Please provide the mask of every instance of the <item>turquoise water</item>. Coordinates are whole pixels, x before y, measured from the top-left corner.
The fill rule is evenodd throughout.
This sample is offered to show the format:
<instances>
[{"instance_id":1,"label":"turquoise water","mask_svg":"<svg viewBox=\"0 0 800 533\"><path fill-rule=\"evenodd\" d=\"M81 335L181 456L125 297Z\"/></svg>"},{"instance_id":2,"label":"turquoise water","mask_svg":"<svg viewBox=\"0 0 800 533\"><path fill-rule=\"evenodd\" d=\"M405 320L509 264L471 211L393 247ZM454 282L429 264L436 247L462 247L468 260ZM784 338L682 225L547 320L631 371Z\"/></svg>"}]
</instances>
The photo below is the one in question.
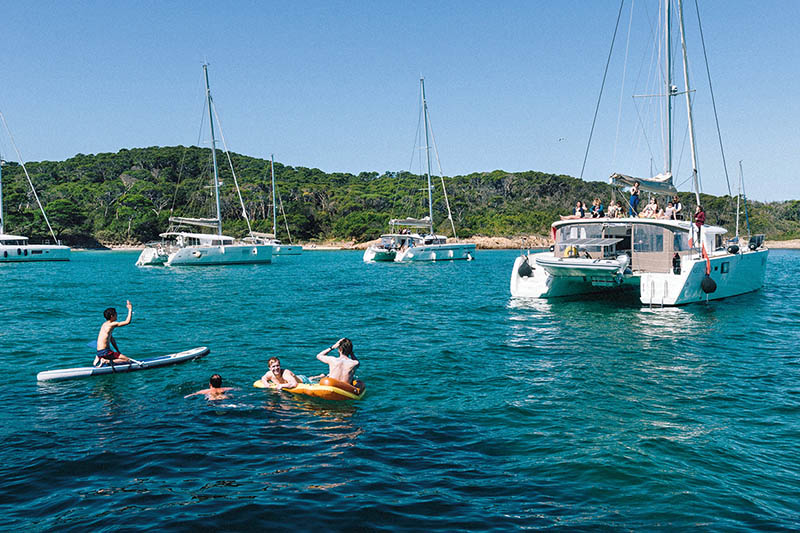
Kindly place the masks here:
<instances>
[{"instance_id":1,"label":"turquoise water","mask_svg":"<svg viewBox=\"0 0 800 533\"><path fill-rule=\"evenodd\" d=\"M800 528L800 309L800 252L771 251L764 290L729 300L672 309L649 310L608 300L547 303L512 300L507 289L514 251L480 251L475 261L421 265L363 264L357 252L314 252L280 259L272 265L173 269L135 268L135 252L81 252L68 263L0 265L0 373L4 378L0 452L0 512L5 530L114 530L187 531L203 527L226 530L255 529L429 531L534 529L581 530L668 530L706 527L718 530L788 530ZM271 355L280 355L284 367L309 375L325 371L314 355L344 335L353 340L368 393L363 401L343 404L309 400L252 388ZM123 353L142 358L207 344L212 352L203 360L151 371L44 384L35 382L38 370L88 365L103 308L114 305L122 313L126 298L134 303L134 322L115 334ZM229 399L215 402L183 396L204 387L215 371L239 390Z\"/></svg>"}]
</instances>

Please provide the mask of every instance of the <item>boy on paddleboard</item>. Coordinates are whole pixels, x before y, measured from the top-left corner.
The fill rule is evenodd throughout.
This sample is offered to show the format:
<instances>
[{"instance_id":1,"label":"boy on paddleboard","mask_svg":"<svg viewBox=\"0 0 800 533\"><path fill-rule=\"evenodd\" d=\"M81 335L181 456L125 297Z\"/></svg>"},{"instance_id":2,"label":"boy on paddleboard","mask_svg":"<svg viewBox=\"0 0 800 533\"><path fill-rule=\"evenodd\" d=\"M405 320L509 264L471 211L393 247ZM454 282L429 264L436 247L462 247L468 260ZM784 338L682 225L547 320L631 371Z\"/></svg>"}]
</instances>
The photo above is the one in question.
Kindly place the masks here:
<instances>
[{"instance_id":1,"label":"boy on paddleboard","mask_svg":"<svg viewBox=\"0 0 800 533\"><path fill-rule=\"evenodd\" d=\"M132 314L132 305L130 301L126 301L128 312L126 320L117 323L117 311L113 308L107 308L103 313L106 320L101 327L97 340L97 354L94 361L94 366L100 366L106 364L128 363L132 361L129 358L121 354L112 333L115 328L125 326L131 322ZM109 350L109 344L113 347L115 351Z\"/></svg>"}]
</instances>

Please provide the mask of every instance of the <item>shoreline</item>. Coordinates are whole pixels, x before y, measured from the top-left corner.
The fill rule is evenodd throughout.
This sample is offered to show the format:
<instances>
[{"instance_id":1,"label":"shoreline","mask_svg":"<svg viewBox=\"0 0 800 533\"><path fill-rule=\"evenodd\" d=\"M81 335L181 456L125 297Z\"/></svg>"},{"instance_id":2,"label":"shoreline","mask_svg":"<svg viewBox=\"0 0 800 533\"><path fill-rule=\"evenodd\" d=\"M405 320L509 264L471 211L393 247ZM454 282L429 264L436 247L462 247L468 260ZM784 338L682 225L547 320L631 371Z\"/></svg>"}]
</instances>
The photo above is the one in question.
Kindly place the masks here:
<instances>
[{"instance_id":1,"label":"shoreline","mask_svg":"<svg viewBox=\"0 0 800 533\"><path fill-rule=\"evenodd\" d=\"M552 239L541 235L525 235L527 236L503 237L494 237L478 236L462 239L448 239L448 242L466 242L475 243L478 250L516 250L525 248L538 249L547 249L552 243ZM321 251L364 250L373 244L379 243L379 239L362 243L333 241L319 243L300 243L304 251ZM95 251L140 251L144 249L145 245L108 245L100 248L71 248L74 252ZM800 249L800 239L791 239L789 240L770 240L764 242L767 249Z\"/></svg>"}]
</instances>

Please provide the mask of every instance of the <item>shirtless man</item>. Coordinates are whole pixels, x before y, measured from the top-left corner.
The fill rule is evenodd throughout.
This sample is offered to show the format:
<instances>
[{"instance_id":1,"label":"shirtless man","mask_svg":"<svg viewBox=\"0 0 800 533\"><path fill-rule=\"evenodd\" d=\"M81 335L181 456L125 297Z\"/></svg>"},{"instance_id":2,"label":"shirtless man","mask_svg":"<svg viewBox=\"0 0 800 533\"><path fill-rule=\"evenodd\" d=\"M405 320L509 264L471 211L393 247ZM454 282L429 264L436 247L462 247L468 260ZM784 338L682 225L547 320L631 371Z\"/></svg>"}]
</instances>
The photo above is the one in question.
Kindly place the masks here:
<instances>
[{"instance_id":1,"label":"shirtless man","mask_svg":"<svg viewBox=\"0 0 800 533\"><path fill-rule=\"evenodd\" d=\"M106 320L101 327L97 340L97 354L93 364L96 366L100 366L104 364L130 363L132 360L121 354L112 333L115 328L125 326L131 322L132 314L132 305L130 301L126 301L128 312L127 318L123 321L117 323L117 311L113 308L107 308L103 313ZM115 351L109 350L109 343L113 347Z\"/></svg>"},{"instance_id":2,"label":"shirtless man","mask_svg":"<svg viewBox=\"0 0 800 533\"><path fill-rule=\"evenodd\" d=\"M280 361L278 357L271 357L268 361L269 371L261 378L262 382L266 385L270 383L274 385L275 389L279 391L283 388L291 389L297 387L301 380L290 370L281 368Z\"/></svg>"},{"instance_id":3,"label":"shirtless man","mask_svg":"<svg viewBox=\"0 0 800 533\"><path fill-rule=\"evenodd\" d=\"M209 383L209 388L184 396L187 398L197 395L205 395L207 399L214 400L227 399L228 397L225 393L235 388L231 387L222 387L222 378L218 373L211 376Z\"/></svg>"},{"instance_id":4,"label":"shirtless man","mask_svg":"<svg viewBox=\"0 0 800 533\"><path fill-rule=\"evenodd\" d=\"M342 338L329 348L322 351L316 356L318 360L329 365L329 370L328 377L341 381L348 384L352 383L356 369L360 364L353 352L353 342L346 338ZM333 357L328 355L331 351L338 349L339 357Z\"/></svg>"}]
</instances>

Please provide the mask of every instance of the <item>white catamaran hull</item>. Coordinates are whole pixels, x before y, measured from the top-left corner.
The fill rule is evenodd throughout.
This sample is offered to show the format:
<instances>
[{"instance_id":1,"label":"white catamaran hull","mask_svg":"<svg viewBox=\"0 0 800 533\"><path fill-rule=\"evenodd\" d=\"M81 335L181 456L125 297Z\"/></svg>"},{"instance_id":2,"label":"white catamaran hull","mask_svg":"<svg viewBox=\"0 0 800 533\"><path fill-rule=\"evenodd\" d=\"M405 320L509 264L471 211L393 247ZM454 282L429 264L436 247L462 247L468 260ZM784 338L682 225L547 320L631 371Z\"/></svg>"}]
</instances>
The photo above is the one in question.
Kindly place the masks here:
<instances>
[{"instance_id":1,"label":"white catamaran hull","mask_svg":"<svg viewBox=\"0 0 800 533\"><path fill-rule=\"evenodd\" d=\"M81 367L40 372L37 376L37 381L47 381L62 380L86 377L143 370L181 363L187 361L197 359L206 355L211 351L206 347L198 347L189 350L142 361L138 363L127 363L111 365Z\"/></svg>"},{"instance_id":2,"label":"white catamaran hull","mask_svg":"<svg viewBox=\"0 0 800 533\"><path fill-rule=\"evenodd\" d=\"M397 250L389 250L389 249L370 246L364 251L363 262L394 262L397 254Z\"/></svg>"},{"instance_id":3,"label":"white catamaran hull","mask_svg":"<svg viewBox=\"0 0 800 533\"><path fill-rule=\"evenodd\" d=\"M674 306L735 296L758 290L763 286L768 250L761 249L734 254L724 254L710 257L710 278L716 283L716 291L706 294L701 286L706 274L706 260L696 255L682 257L680 274L672 272L660 273L650 272L642 273L634 272L612 281L583 273L572 275L555 276L539 265L535 258L537 254L517 257L513 266L510 283L510 290L513 297L540 298L546 299L612 292L635 291L644 305Z\"/></svg>"},{"instance_id":4,"label":"white catamaran hull","mask_svg":"<svg viewBox=\"0 0 800 533\"><path fill-rule=\"evenodd\" d=\"M302 255L302 245L287 245L281 244L279 245L273 245L273 255Z\"/></svg>"},{"instance_id":5,"label":"white catamaran hull","mask_svg":"<svg viewBox=\"0 0 800 533\"><path fill-rule=\"evenodd\" d=\"M641 302L646 305L673 306L731 297L759 290L763 285L765 276L768 253L766 248L734 254L727 254L710 257L710 277L716 285L716 291L707 294L703 291L702 284L706 274L707 263L703 257L683 257L681 274L665 273L647 273L641 275L640 296Z\"/></svg>"},{"instance_id":6,"label":"white catamaran hull","mask_svg":"<svg viewBox=\"0 0 800 533\"><path fill-rule=\"evenodd\" d=\"M0 245L0 262L20 262L43 261L69 261L71 252L69 247L58 245L44 245L27 244L7 246Z\"/></svg>"},{"instance_id":7,"label":"white catamaran hull","mask_svg":"<svg viewBox=\"0 0 800 533\"><path fill-rule=\"evenodd\" d=\"M467 243L459 244L456 243L452 244L438 244L414 246L402 251L398 251L393 261L397 262L428 261L463 260L472 260L476 245L471 243Z\"/></svg>"},{"instance_id":8,"label":"white catamaran hull","mask_svg":"<svg viewBox=\"0 0 800 533\"><path fill-rule=\"evenodd\" d=\"M169 260L169 255L165 252L152 247L145 247L140 254L136 262L136 266L163 266Z\"/></svg>"},{"instance_id":9,"label":"white catamaran hull","mask_svg":"<svg viewBox=\"0 0 800 533\"><path fill-rule=\"evenodd\" d=\"M557 271L560 275L554 275L548 272L546 268L539 264L538 256L550 256L550 261L558 261L550 253L522 255L516 259L512 271L510 286L512 296L534 298L553 298L586 295L605 292L635 291L639 289L639 277L629 272L620 272L621 263L614 261L614 265L608 268L592 269L586 265L565 266ZM552 271L557 267L549 266Z\"/></svg>"},{"instance_id":10,"label":"white catamaran hull","mask_svg":"<svg viewBox=\"0 0 800 533\"><path fill-rule=\"evenodd\" d=\"M232 245L226 246L221 245L217 246L189 246L180 249L170 255L166 264L168 266L198 266L232 264L248 264L271 263L273 250L273 245Z\"/></svg>"}]
</instances>

